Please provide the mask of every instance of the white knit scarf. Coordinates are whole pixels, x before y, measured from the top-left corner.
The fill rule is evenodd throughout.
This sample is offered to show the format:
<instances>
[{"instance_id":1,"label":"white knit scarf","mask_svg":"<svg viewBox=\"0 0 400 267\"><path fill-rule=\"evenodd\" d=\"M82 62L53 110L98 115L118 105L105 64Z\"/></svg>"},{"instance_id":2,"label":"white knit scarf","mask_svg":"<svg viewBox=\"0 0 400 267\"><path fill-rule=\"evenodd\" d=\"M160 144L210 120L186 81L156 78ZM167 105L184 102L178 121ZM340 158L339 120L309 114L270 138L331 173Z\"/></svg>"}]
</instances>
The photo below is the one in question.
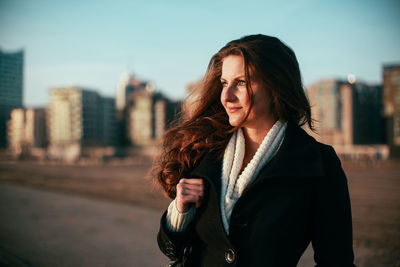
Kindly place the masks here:
<instances>
[{"instance_id":1,"label":"white knit scarf","mask_svg":"<svg viewBox=\"0 0 400 267\"><path fill-rule=\"evenodd\" d=\"M241 174L239 173L242 167L245 151L245 141L242 129L240 128L233 134L225 150L223 158L221 204L221 213L224 227L227 233L229 233L229 223L233 207L243 192L247 185L251 183L265 164L276 154L283 140L287 122L277 121L269 131L263 140L252 159L245 168Z\"/></svg>"}]
</instances>

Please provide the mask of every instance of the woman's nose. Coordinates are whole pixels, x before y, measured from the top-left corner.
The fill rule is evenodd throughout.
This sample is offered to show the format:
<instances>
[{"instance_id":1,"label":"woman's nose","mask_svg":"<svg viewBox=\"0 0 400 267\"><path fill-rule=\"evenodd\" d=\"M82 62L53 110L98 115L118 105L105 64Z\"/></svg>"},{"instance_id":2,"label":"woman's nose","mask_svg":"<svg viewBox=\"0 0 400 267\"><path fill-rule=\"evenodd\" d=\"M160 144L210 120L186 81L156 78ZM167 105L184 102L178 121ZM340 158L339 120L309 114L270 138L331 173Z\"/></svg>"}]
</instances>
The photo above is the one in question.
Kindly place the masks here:
<instances>
[{"instance_id":1,"label":"woman's nose","mask_svg":"<svg viewBox=\"0 0 400 267\"><path fill-rule=\"evenodd\" d=\"M235 91L235 87L234 85L230 85L226 87L225 87L223 91L223 98L226 102L230 102L235 101L236 97L234 93Z\"/></svg>"}]
</instances>

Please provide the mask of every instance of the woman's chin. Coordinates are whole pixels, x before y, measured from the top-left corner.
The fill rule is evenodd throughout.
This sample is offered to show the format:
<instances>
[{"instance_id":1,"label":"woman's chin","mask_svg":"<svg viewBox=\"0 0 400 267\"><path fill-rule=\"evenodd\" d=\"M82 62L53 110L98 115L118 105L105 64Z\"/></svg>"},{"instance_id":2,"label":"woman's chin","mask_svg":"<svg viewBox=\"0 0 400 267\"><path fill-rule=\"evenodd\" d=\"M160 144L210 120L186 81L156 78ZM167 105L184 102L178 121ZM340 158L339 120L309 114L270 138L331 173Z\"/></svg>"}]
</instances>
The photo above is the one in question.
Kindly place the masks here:
<instances>
[{"instance_id":1,"label":"woman's chin","mask_svg":"<svg viewBox=\"0 0 400 267\"><path fill-rule=\"evenodd\" d=\"M236 127L240 125L240 120L239 120L235 118L236 119L229 119L229 122L231 126Z\"/></svg>"}]
</instances>

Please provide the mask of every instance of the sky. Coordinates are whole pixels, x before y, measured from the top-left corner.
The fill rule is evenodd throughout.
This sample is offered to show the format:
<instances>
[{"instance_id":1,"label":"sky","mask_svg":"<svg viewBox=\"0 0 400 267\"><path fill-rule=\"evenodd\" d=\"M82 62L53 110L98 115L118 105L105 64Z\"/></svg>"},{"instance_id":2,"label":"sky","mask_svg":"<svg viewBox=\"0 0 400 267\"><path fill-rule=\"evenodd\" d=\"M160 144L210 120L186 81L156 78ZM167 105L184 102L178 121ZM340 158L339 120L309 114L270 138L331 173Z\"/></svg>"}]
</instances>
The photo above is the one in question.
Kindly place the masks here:
<instances>
[{"instance_id":1,"label":"sky","mask_svg":"<svg viewBox=\"0 0 400 267\"><path fill-rule=\"evenodd\" d=\"M194 1L174 0L165 1L159 0L117 0L113 1L103 0L0 0L0 48L5 52L14 52L24 48L24 103L27 107L48 105L50 88L70 86L78 86L98 91L101 95L115 97L117 85L122 74L128 72L143 80L153 82L158 90L174 100L182 99L185 95L187 84L201 79L212 55L228 42L246 35L260 33L278 37L295 51L299 62L305 88L318 80L335 78L346 79L349 74L354 74L359 81L375 84L382 82L382 65L400 63L400 0L341 0L333 1L311 0L261 1L213 0Z\"/></svg>"}]
</instances>

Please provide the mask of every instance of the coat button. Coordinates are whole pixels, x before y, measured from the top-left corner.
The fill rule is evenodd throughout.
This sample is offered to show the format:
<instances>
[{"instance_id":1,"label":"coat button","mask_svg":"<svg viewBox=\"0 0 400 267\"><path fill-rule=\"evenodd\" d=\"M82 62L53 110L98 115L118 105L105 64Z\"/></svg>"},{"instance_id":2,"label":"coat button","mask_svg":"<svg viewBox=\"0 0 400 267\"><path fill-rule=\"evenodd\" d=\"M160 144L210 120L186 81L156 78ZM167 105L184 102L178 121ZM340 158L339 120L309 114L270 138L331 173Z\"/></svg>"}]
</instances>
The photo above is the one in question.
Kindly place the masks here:
<instances>
[{"instance_id":1,"label":"coat button","mask_svg":"<svg viewBox=\"0 0 400 267\"><path fill-rule=\"evenodd\" d=\"M236 255L235 257L235 253L232 249L228 249L225 253L225 259L227 263L231 264L235 261Z\"/></svg>"},{"instance_id":2,"label":"coat button","mask_svg":"<svg viewBox=\"0 0 400 267\"><path fill-rule=\"evenodd\" d=\"M192 246L190 245L186 247L185 246L183 253L183 255L186 255L190 254L192 250Z\"/></svg>"}]
</instances>

